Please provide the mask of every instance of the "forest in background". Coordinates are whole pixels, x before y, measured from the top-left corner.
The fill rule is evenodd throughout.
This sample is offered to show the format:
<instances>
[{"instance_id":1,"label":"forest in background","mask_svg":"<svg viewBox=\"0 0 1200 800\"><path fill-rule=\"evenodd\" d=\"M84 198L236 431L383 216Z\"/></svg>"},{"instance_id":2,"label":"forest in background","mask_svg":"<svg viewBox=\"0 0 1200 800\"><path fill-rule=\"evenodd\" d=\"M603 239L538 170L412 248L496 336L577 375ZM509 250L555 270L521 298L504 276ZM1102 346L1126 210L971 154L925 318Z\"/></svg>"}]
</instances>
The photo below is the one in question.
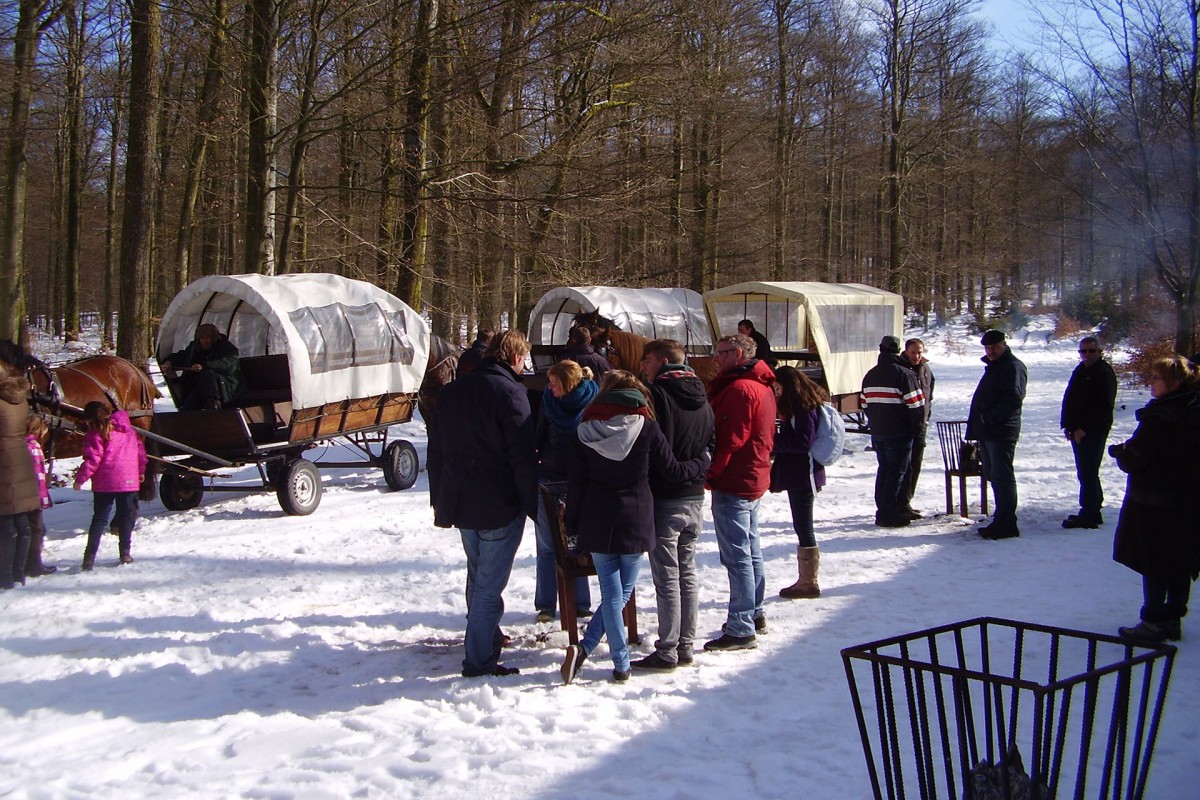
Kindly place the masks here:
<instances>
[{"instance_id":1,"label":"forest in background","mask_svg":"<svg viewBox=\"0 0 1200 800\"><path fill-rule=\"evenodd\" d=\"M331 272L381 285L428 315L435 333L456 340L477 326L522 325L541 294L560 285L668 286L705 290L749 279L860 282L901 292L911 313L926 317L969 312L988 325L1052 304L1085 323L1106 319L1112 333L1166 341L1180 353L1196 351L1196 297L1200 277L1199 6L1189 0L1052 0L1039 4L1042 44L1025 52L999 50L971 0L374 0L5 0L0 3L0 85L5 88L0 244L0 338L22 339L27 319L45 319L69 340L78 335L80 311L98 310L117 354L144 361L166 303L189 281L208 274Z\"/></svg>"}]
</instances>

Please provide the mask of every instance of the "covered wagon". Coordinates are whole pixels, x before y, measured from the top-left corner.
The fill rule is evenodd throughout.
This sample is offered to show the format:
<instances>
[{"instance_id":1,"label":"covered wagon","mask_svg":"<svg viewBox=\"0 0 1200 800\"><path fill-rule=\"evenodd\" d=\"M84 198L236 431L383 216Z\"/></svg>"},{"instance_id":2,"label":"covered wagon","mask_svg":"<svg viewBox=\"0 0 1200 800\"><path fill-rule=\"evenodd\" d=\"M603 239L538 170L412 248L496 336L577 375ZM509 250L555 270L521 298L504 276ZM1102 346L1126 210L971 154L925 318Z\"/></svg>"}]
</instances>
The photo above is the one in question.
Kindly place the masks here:
<instances>
[{"instance_id":1,"label":"covered wagon","mask_svg":"<svg viewBox=\"0 0 1200 800\"><path fill-rule=\"evenodd\" d=\"M198 503L206 487L212 491L247 491L245 486L224 486L214 482L221 468L257 463L264 488L275 489L286 513L305 514L315 509L321 495L321 480L315 464L300 457L304 451L330 439L339 439L361 453L368 464L381 467L390 488L411 487L418 470L416 451L406 440L387 441L390 426L412 420L415 399L428 363L429 329L419 314L393 295L368 283L328 274L206 276L185 287L173 300L162 318L156 350L159 363L194 340L198 326L210 322L238 348L245 390L219 410L156 413L153 432L161 444L166 470L161 488L162 503L172 509L190 508ZM168 374L167 385L178 406L180 383ZM321 462L322 467L360 467L363 462Z\"/></svg>"},{"instance_id":2,"label":"covered wagon","mask_svg":"<svg viewBox=\"0 0 1200 800\"><path fill-rule=\"evenodd\" d=\"M649 339L670 338L681 342L689 354L706 354L711 351L712 341L702 298L696 291L678 288L634 288L599 286L561 287L550 290L538 301L530 315L528 334L532 349L535 372L542 372L554 362L556 353L565 345L568 333L578 315L595 313L611 321L619 330Z\"/></svg>"},{"instance_id":3,"label":"covered wagon","mask_svg":"<svg viewBox=\"0 0 1200 800\"><path fill-rule=\"evenodd\" d=\"M828 390L838 410L854 419L865 429L865 422L861 412L860 393L863 375L877 363L880 339L886 335L903 336L904 301L901 295L865 285L810 282L771 282L751 281L705 292L704 303L714 342L724 335L736 333L738 321L749 319L766 337L780 363L793 363L802 368Z\"/></svg>"}]
</instances>

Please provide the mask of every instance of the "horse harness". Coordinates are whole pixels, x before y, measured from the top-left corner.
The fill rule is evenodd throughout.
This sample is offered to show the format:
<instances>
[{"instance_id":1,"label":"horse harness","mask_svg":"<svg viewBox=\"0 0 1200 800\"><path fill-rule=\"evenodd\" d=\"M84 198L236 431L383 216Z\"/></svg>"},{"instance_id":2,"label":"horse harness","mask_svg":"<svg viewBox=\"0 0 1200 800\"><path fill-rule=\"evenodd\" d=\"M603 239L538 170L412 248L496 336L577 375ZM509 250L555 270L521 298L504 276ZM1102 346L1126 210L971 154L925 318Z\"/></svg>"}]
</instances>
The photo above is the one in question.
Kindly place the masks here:
<instances>
[{"instance_id":1,"label":"horse harness","mask_svg":"<svg viewBox=\"0 0 1200 800\"><path fill-rule=\"evenodd\" d=\"M42 361L27 366L26 375L30 388L30 404L32 411L46 423L49 429L46 452L47 467L51 470L55 457L56 444L62 432L79 433L78 425L63 416L62 412L83 418L84 409L65 402L61 386L54 372ZM114 391L90 374L66 364L57 368L84 377L97 387L114 410L122 410ZM126 410L130 418L153 415L153 408ZM46 389L44 393L38 389L35 379L38 374L46 381ZM143 404L150 403L143 383Z\"/></svg>"}]
</instances>

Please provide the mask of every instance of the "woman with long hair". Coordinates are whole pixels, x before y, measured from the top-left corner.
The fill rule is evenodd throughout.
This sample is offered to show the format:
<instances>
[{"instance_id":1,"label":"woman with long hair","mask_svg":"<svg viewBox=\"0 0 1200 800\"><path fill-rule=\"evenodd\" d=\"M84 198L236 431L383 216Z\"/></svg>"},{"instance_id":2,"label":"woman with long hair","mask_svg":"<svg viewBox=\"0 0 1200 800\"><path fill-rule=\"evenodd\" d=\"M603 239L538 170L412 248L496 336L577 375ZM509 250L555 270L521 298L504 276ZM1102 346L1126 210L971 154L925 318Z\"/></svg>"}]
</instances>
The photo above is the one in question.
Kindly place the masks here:
<instances>
[{"instance_id":1,"label":"woman with long hair","mask_svg":"<svg viewBox=\"0 0 1200 800\"><path fill-rule=\"evenodd\" d=\"M814 530L813 514L815 496L826 483L825 467L814 460L810 452L815 438L819 407L829 399L826 391L796 368L787 365L777 368L774 387L780 424L779 430L775 437L771 479L771 492L787 491L795 531L798 538L797 554L798 581L780 591L782 597L792 599L812 599L820 596L818 576L820 556Z\"/></svg>"},{"instance_id":2,"label":"woman with long hair","mask_svg":"<svg viewBox=\"0 0 1200 800\"><path fill-rule=\"evenodd\" d=\"M1195 457L1200 445L1200 397L1197 393L1197 369L1180 355L1156 360L1151 364L1148 384L1152 398L1136 415L1139 424L1128 441L1108 448L1121 470L1128 474L1126 492L1117 525L1114 542L1114 560L1142 574L1143 602L1138 625L1118 628L1119 636L1136 642L1154 644L1181 638L1181 620L1186 614L1191 584L1200 572L1200 518L1195 511Z\"/></svg>"},{"instance_id":3,"label":"woman with long hair","mask_svg":"<svg viewBox=\"0 0 1200 800\"><path fill-rule=\"evenodd\" d=\"M560 491L566 488L568 456L585 408L597 394L598 386L591 378L591 370L572 360L562 360L551 366L548 371L548 384L543 393L535 440L538 462L538 483ZM554 619L557 600L556 560L551 531L544 503L539 502L535 527L536 541L536 574L534 603L537 613L536 622L549 622ZM591 616L591 596L587 578L575 578L574 594L578 618Z\"/></svg>"},{"instance_id":4,"label":"woman with long hair","mask_svg":"<svg viewBox=\"0 0 1200 800\"><path fill-rule=\"evenodd\" d=\"M696 479L709 467L708 453L681 463L675 459L668 441L654 420L649 391L630 371L611 370L601 378L598 395L585 410L570 457L565 517L568 533L577 534L581 549L591 553L601 591L600 609L590 620L580 645L569 645L560 673L565 684L573 682L586 659L606 636L608 640L615 682L629 679L631 664L622 611L631 596L643 555L655 546L654 506L649 483L650 469L674 484Z\"/></svg>"}]
</instances>

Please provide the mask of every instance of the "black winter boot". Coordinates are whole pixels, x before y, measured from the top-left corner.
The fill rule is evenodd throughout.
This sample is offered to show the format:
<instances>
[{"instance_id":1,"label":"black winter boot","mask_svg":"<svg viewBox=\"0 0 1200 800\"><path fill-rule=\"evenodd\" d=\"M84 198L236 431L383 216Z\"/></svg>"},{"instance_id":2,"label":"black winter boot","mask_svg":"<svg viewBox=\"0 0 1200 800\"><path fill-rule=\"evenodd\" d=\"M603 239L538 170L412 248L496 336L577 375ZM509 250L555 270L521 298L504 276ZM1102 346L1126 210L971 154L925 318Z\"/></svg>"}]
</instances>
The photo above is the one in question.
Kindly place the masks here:
<instances>
[{"instance_id":1,"label":"black winter boot","mask_svg":"<svg viewBox=\"0 0 1200 800\"><path fill-rule=\"evenodd\" d=\"M0 575L0 589L12 589L15 585L13 579L13 567L16 545L16 529L12 522L12 515L8 515L0 524Z\"/></svg>"},{"instance_id":2,"label":"black winter boot","mask_svg":"<svg viewBox=\"0 0 1200 800\"><path fill-rule=\"evenodd\" d=\"M23 586L26 581L26 565L31 542L29 528L24 514L18 514L13 518L19 521L17 525L17 535L15 539L14 551L12 559L12 576L14 583L19 583Z\"/></svg>"}]
</instances>

